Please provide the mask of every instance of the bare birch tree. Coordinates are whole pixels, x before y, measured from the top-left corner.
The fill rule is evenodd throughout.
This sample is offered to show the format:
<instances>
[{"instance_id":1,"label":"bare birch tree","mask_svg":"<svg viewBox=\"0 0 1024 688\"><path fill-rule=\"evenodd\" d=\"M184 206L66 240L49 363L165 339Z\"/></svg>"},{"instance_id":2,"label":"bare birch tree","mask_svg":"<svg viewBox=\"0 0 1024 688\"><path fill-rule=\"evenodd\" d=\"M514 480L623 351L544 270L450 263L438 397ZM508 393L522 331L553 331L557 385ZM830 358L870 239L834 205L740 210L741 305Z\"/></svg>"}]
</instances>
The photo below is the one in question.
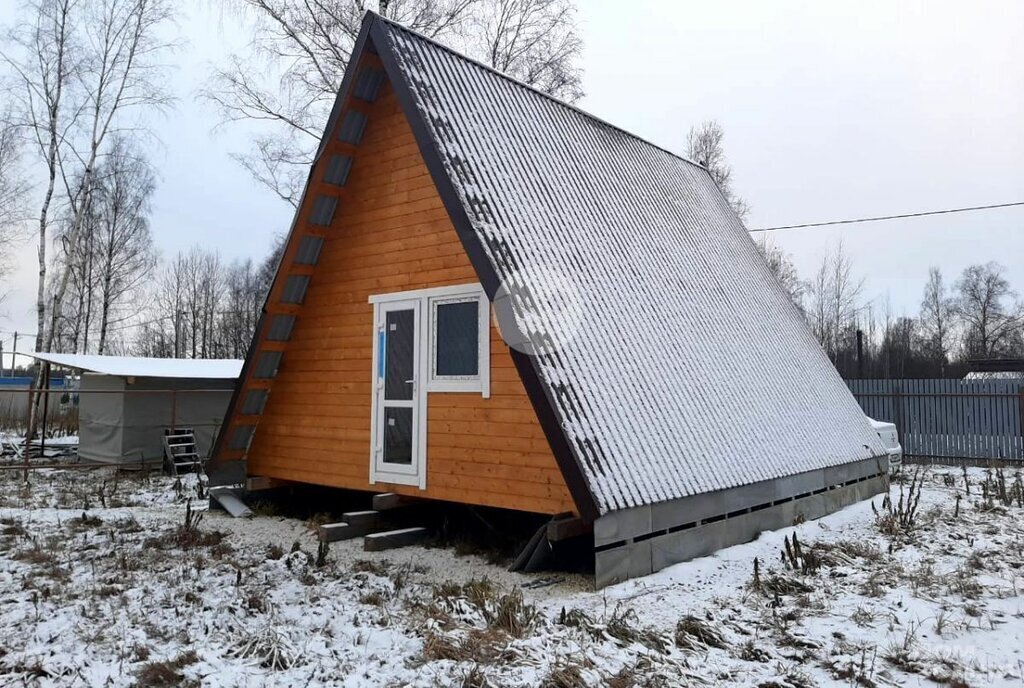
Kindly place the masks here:
<instances>
[{"instance_id":1,"label":"bare birch tree","mask_svg":"<svg viewBox=\"0 0 1024 688\"><path fill-rule=\"evenodd\" d=\"M1021 337L1021 329L1024 325L1024 305L1018 299L1005 276L1005 268L998 263L990 262L983 265L973 265L966 268L955 285L956 297L956 312L964 323L965 351L968 357L992 358L1022 353L1017 350Z\"/></svg>"},{"instance_id":2,"label":"bare birch tree","mask_svg":"<svg viewBox=\"0 0 1024 688\"><path fill-rule=\"evenodd\" d=\"M864 280L854 275L852 263L844 248L843 243L839 242L835 249L826 253L811 282L809 315L812 329L825 350L833 360L837 358L849 333L856 332L856 317L860 309L860 299L863 292Z\"/></svg>"},{"instance_id":3,"label":"bare birch tree","mask_svg":"<svg viewBox=\"0 0 1024 688\"><path fill-rule=\"evenodd\" d=\"M801 279L789 255L780 247L772 242L766 234L762 235L755 243L770 271L780 284L800 311L804 312L804 298L808 288L807 283Z\"/></svg>"},{"instance_id":4,"label":"bare birch tree","mask_svg":"<svg viewBox=\"0 0 1024 688\"><path fill-rule=\"evenodd\" d=\"M733 169L727 161L724 148L724 129L716 120L708 120L696 126L691 127L687 136L686 157L707 169L734 211L743 222L748 215L751 207L737 194L733 187Z\"/></svg>"},{"instance_id":5,"label":"bare birch tree","mask_svg":"<svg viewBox=\"0 0 1024 688\"><path fill-rule=\"evenodd\" d=\"M28 195L30 187L21 164L23 146L12 115L9 111L0 113L0 240L6 241L14 234L18 224L26 219Z\"/></svg>"},{"instance_id":6,"label":"bare birch tree","mask_svg":"<svg viewBox=\"0 0 1024 688\"><path fill-rule=\"evenodd\" d=\"M27 218L27 204L30 187L21 165L22 142L17 132L17 128L9 112L0 113L0 278L6 277L10 268L9 259L14 244L22 238L22 225ZM4 298L6 292L0 289L0 301Z\"/></svg>"},{"instance_id":7,"label":"bare birch tree","mask_svg":"<svg viewBox=\"0 0 1024 688\"><path fill-rule=\"evenodd\" d=\"M257 270L257 278L261 295L261 302L265 299L271 288L286 246L286 237L283 235L278 235L274 237L270 252L264 258L260 263Z\"/></svg>"},{"instance_id":8,"label":"bare birch tree","mask_svg":"<svg viewBox=\"0 0 1024 688\"><path fill-rule=\"evenodd\" d=\"M148 163L122 136L114 137L111 151L100 169L91 205L97 219L92 251L95 256L99 322L98 355L106 352L109 325L126 319L118 311L136 291L144 279L149 276L155 260L153 242L149 225L150 200L155 189L155 175Z\"/></svg>"},{"instance_id":9,"label":"bare birch tree","mask_svg":"<svg viewBox=\"0 0 1024 688\"><path fill-rule=\"evenodd\" d=\"M6 90L16 105L15 122L35 145L44 172L45 182L38 218L38 274L36 308L37 313L36 350L41 352L45 341L48 231L61 165L60 152L81 109L66 103L66 93L73 88L71 82L80 75L82 64L73 26L80 4L78 0L38 0L25 5L26 20L6 36L4 51L0 54L15 76L15 83Z\"/></svg>"},{"instance_id":10,"label":"bare birch tree","mask_svg":"<svg viewBox=\"0 0 1024 688\"><path fill-rule=\"evenodd\" d=\"M73 252L69 251L64 255L65 268L70 275L67 292L61 305L54 350L87 353L94 322L93 313L97 283L95 276L95 240L99 223L95 212L89 211L83 219L79 240ZM66 207L55 225L55 237L64 247L70 224Z\"/></svg>"},{"instance_id":11,"label":"bare birch tree","mask_svg":"<svg viewBox=\"0 0 1024 688\"><path fill-rule=\"evenodd\" d=\"M293 0L231 0L242 16L254 22L252 49L248 55L234 55L213 73L201 95L218 109L223 123L246 121L262 125L249 150L235 154L235 159L261 184L293 206L297 205L315 149L340 86L365 11L369 9L421 33L463 47L486 63L553 94L574 100L581 95L579 61L581 46L571 0Z\"/></svg>"},{"instance_id":12,"label":"bare birch tree","mask_svg":"<svg viewBox=\"0 0 1024 688\"><path fill-rule=\"evenodd\" d=\"M261 287L258 271L250 259L232 264L226 271L224 281L224 308L218 319L217 337L219 344L218 348L226 357L237 358L245 358L257 326L263 305L265 293Z\"/></svg>"},{"instance_id":13,"label":"bare birch tree","mask_svg":"<svg viewBox=\"0 0 1024 688\"><path fill-rule=\"evenodd\" d=\"M955 325L955 302L948 294L940 268L932 267L925 287L921 305L919 320L922 338L923 354L939 364L941 376L945 374L945 368L952 354L953 340L953 333Z\"/></svg>"},{"instance_id":14,"label":"bare birch tree","mask_svg":"<svg viewBox=\"0 0 1024 688\"><path fill-rule=\"evenodd\" d=\"M109 137L122 126L137 126L137 122L124 122L130 111L167 105L169 98L162 87L161 57L168 46L158 39L158 29L171 17L169 0L35 0L27 5L21 28L9 35L3 58L16 74L18 87L14 91L20 110L21 124L37 146L46 181L39 217L39 268L36 349L42 351L52 349L65 295L73 272L64 268L63 258L78 254L82 227L87 216L94 187L97 164ZM66 228L56 278L48 281L47 243L52 206L58 192L69 209L70 223ZM29 436L34 432L36 404L30 405ZM52 289L47 299L48 282Z\"/></svg>"}]
</instances>

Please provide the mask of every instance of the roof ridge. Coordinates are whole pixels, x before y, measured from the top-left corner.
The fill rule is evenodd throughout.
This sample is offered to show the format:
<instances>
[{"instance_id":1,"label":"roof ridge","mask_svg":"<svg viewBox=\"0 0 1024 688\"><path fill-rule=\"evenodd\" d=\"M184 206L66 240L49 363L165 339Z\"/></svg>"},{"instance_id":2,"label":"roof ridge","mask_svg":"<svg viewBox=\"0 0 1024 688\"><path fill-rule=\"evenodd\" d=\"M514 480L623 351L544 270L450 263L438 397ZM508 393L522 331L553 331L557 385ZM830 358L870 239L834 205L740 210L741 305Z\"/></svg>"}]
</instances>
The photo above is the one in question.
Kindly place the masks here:
<instances>
[{"instance_id":1,"label":"roof ridge","mask_svg":"<svg viewBox=\"0 0 1024 688\"><path fill-rule=\"evenodd\" d=\"M475 65L512 83L535 93L553 102L557 105L573 110L586 118L622 133L638 141L661 151L684 162L707 171L706 167L685 156L668 149L581 108L486 64L418 31L405 26L391 19L385 17L371 10L366 10L366 15L387 25L402 31L439 48L458 58Z\"/></svg>"}]
</instances>

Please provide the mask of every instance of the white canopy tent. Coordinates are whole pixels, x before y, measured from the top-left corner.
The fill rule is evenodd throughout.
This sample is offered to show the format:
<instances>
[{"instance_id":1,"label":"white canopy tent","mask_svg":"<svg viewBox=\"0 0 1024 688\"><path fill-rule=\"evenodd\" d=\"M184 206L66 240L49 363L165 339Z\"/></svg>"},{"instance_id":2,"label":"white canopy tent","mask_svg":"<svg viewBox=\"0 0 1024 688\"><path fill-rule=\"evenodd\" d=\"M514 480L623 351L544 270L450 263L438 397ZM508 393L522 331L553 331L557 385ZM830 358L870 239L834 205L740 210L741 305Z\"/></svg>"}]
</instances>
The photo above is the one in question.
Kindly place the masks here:
<instances>
[{"instance_id":1,"label":"white canopy tent","mask_svg":"<svg viewBox=\"0 0 1024 688\"><path fill-rule=\"evenodd\" d=\"M170 428L193 428L200 456L208 456L224 416L243 363L233 359L198 360L45 353L32 353L36 359L81 373L79 392L79 455L82 459L99 462L132 464L157 462L163 459L163 432Z\"/></svg>"}]
</instances>

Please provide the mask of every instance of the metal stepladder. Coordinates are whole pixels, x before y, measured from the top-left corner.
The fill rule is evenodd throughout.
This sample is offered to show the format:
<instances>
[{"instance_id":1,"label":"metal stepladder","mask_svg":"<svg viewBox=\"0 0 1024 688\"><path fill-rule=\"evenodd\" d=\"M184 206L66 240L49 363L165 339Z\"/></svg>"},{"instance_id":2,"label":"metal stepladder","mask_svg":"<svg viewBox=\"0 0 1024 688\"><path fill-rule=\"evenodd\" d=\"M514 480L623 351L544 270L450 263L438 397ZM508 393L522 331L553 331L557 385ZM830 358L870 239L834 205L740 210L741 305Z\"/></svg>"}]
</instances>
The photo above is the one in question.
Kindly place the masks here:
<instances>
[{"instance_id":1,"label":"metal stepladder","mask_svg":"<svg viewBox=\"0 0 1024 688\"><path fill-rule=\"evenodd\" d=\"M199 456L193 428L165 428L163 437L164 453L164 468L169 475L176 476L182 472L201 472L205 467L205 460Z\"/></svg>"}]
</instances>

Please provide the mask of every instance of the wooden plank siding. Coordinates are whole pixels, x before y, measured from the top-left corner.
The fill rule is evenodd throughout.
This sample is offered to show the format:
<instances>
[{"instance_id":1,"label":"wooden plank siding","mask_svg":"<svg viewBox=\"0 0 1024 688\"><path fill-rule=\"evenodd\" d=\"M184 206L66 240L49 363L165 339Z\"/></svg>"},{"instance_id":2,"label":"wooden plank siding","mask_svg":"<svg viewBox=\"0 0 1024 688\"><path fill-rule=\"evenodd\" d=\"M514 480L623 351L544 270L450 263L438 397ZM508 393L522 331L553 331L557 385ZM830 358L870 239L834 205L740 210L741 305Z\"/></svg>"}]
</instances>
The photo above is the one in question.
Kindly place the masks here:
<instances>
[{"instance_id":1,"label":"wooden plank siding","mask_svg":"<svg viewBox=\"0 0 1024 688\"><path fill-rule=\"evenodd\" d=\"M426 489L386 483L369 484L372 389L373 309L367 298L376 294L478 282L420 154L411 130L390 87L385 85L379 98L368 108L368 123L331 229L326 232L324 247L247 456L249 474L329 486L396 493L473 504L555 514L574 510L573 502L507 348L491 323L491 398L485 399L478 393L427 393Z\"/></svg>"}]
</instances>

